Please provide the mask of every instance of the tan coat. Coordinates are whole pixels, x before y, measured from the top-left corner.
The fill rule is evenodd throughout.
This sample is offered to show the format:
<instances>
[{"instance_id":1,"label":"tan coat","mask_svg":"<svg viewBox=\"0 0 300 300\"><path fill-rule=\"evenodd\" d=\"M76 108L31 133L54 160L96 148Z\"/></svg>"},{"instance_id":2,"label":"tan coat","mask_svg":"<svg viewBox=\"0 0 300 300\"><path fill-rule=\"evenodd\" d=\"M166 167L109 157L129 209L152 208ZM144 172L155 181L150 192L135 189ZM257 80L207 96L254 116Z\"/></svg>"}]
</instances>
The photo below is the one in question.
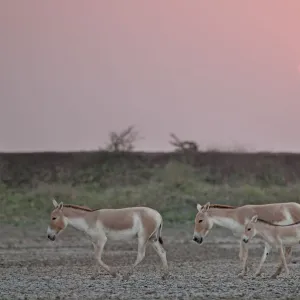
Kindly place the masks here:
<instances>
[{"instance_id":1,"label":"tan coat","mask_svg":"<svg viewBox=\"0 0 300 300\"><path fill-rule=\"evenodd\" d=\"M126 278L132 273L134 268L144 259L147 242L150 242L154 249L160 257L162 262L164 271L163 278L166 278L168 271L168 266L166 257L166 253L162 245L163 241L161 235L163 223L162 217L158 211L148 207L133 207L117 209L107 209L91 210L90 208L76 205L65 205L62 203L58 204L54 199L53 201L54 209L51 214L50 224L47 231L49 240L54 241L57 236L69 225L77 229L82 231L89 236L94 245L96 258L100 266L114 276L118 274L102 261L102 255L103 249L107 240L129 240L138 239L138 253L136 261L130 271L123 277Z\"/></svg>"},{"instance_id":2,"label":"tan coat","mask_svg":"<svg viewBox=\"0 0 300 300\"><path fill-rule=\"evenodd\" d=\"M245 224L251 219L253 215L257 215L261 218L273 223L282 225L289 224L300 221L300 204L293 202L256 205L246 205L237 207L218 205L211 205L209 202L202 206L198 203L197 208L198 211L195 218L194 235L193 240L198 243L202 243L205 237L213 227L214 224L230 229L234 235L240 238L244 231ZM240 258L242 262L243 269L239 276L244 276L246 272L248 252L248 247L240 241ZM268 246L266 243L262 261L266 255ZM288 253L292 250L287 246L285 250ZM279 272L281 272L282 264L280 264L278 268ZM258 269L257 276L260 272Z\"/></svg>"}]
</instances>

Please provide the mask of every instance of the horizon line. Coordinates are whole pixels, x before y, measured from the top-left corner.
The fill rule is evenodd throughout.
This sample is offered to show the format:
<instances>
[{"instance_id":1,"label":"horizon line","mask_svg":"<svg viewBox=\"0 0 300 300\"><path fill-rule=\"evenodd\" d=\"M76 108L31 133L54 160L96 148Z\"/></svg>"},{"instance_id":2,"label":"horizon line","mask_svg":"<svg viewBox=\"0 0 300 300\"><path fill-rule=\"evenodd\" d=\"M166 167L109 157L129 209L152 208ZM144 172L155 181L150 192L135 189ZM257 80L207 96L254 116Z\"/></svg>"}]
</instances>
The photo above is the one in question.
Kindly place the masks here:
<instances>
[{"instance_id":1,"label":"horizon line","mask_svg":"<svg viewBox=\"0 0 300 300\"><path fill-rule=\"evenodd\" d=\"M75 154L80 153L98 153L102 152L111 153L121 153L144 154L161 154L180 153L179 151L173 150L143 150L121 151L110 151L103 149L92 149L90 150L48 150L22 151L0 151L0 155L33 154L67 154L71 153ZM214 148L216 149L202 149L204 150L199 149L196 153L215 153L250 154L269 154L280 155L287 154L300 155L300 151L283 151L261 150L253 151L249 150L229 149L220 149Z\"/></svg>"}]
</instances>

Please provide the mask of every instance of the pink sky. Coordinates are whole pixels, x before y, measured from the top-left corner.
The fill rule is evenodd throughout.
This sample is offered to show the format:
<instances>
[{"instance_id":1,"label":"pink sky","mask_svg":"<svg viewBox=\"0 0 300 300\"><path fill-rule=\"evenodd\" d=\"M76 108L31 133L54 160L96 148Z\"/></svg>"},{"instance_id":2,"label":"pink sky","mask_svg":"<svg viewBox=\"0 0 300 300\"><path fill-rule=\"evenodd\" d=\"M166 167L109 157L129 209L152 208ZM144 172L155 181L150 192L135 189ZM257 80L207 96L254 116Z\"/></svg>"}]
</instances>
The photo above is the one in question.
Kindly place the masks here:
<instances>
[{"instance_id":1,"label":"pink sky","mask_svg":"<svg viewBox=\"0 0 300 300\"><path fill-rule=\"evenodd\" d=\"M300 151L300 71L300 0L283 1L267 0L243 1L238 0L218 1L181 1L177 0L157 1L120 1L76 0L52 1L28 0L24 1L2 0L0 4L0 138L0 151L80 150L96 149L105 143L110 130L120 130L133 123L145 138L136 145L139 150L169 150L169 133L174 131L180 138L196 140L203 149L214 147L224 148L242 146L251 150Z\"/></svg>"}]
</instances>

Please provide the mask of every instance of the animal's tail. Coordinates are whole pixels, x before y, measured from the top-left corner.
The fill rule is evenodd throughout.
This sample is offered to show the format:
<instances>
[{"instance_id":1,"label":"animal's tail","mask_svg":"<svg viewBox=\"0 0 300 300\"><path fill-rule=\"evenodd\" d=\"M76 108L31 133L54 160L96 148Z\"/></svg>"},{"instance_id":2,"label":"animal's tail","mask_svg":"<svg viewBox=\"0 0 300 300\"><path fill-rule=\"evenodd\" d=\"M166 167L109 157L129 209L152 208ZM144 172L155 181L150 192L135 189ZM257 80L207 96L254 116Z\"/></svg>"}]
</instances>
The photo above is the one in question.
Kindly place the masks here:
<instances>
[{"instance_id":1,"label":"animal's tail","mask_svg":"<svg viewBox=\"0 0 300 300\"><path fill-rule=\"evenodd\" d=\"M161 223L158 230L158 240L161 245L163 245L162 232L162 221Z\"/></svg>"}]
</instances>

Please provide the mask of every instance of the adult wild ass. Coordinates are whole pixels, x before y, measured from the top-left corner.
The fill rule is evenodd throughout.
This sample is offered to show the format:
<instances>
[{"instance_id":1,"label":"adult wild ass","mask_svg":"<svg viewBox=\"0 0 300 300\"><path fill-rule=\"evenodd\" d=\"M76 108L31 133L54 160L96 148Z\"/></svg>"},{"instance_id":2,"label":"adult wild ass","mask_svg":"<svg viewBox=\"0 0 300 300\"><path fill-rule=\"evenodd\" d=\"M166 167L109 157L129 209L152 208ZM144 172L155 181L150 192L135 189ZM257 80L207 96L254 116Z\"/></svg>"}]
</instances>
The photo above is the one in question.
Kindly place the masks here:
<instances>
[{"instance_id":1,"label":"adult wild ass","mask_svg":"<svg viewBox=\"0 0 300 300\"><path fill-rule=\"evenodd\" d=\"M283 249L284 245L290 247L294 245L299 245L300 241L300 221L292 224L286 225L282 225L274 224L265 220L258 218L258 215L255 215L245 226L245 230L242 239L244 243L247 243L253 238L257 235L261 236L266 242L266 245L269 245L267 255L271 252L272 247L279 248L280 256L281 261L283 265L287 275L289 275L289 270L287 264L291 259L291 252L288 252L286 257ZM259 266L258 270L259 272L265 260L262 260ZM280 273L275 272L271 277L276 278Z\"/></svg>"},{"instance_id":2,"label":"adult wild ass","mask_svg":"<svg viewBox=\"0 0 300 300\"><path fill-rule=\"evenodd\" d=\"M272 223L280 225L288 225L300 221L300 204L293 202L256 205L247 205L236 207L224 205L212 204L211 206L209 202L204 205L197 204L197 209L198 211L195 218L195 222L193 240L198 243L201 244L206 236L215 224L231 230L233 235L240 238L240 248L239 257L242 262L242 270L238 277L243 277L247 272L248 246L242 242L242 236L246 223L250 220L252 216L257 214L260 218ZM264 262L268 253L270 246L266 240L265 242L265 246L261 261ZM291 256L291 247L287 245L284 247L287 256ZM282 261L278 267L274 275L281 272L282 268ZM261 274L260 269L257 269L256 274L257 276Z\"/></svg>"},{"instance_id":3,"label":"adult wild ass","mask_svg":"<svg viewBox=\"0 0 300 300\"><path fill-rule=\"evenodd\" d=\"M54 198L52 201L55 208L51 213L51 217L50 224L47 230L48 238L52 241L69 225L87 234L93 243L96 259L99 265L95 273L91 278L96 278L100 266L116 278L117 272L102 261L102 253L107 240L129 240L138 239L138 251L136 260L133 265L123 279L127 279L132 273L135 267L144 259L147 243L150 242L154 249L161 259L163 267L163 279L167 277L168 273L168 265L166 257L166 252L162 246L163 242L161 234L163 223L162 217L159 212L148 207L133 207L118 209L104 209L92 210L89 208L70 204L65 205L61 202L59 205Z\"/></svg>"}]
</instances>

